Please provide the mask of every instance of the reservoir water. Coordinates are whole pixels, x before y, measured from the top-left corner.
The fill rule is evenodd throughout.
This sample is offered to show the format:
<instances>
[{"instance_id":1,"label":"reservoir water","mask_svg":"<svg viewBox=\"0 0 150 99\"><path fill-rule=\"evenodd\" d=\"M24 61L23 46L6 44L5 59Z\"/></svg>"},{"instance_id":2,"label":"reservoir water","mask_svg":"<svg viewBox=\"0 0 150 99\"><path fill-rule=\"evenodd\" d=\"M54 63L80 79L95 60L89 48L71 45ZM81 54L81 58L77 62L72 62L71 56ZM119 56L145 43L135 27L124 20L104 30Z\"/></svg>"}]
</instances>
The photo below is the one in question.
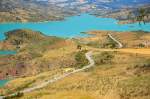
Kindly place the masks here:
<instances>
[{"instance_id":1,"label":"reservoir water","mask_svg":"<svg viewBox=\"0 0 150 99\"><path fill-rule=\"evenodd\" d=\"M15 29L29 29L42 32L43 33L46 35L50 36L54 36L66 38L79 37L83 37L88 35L82 33L80 32L85 32L93 30L104 30L121 31L136 31L141 30L146 31L150 31L150 23L148 23L144 25L139 25L138 23L128 24L118 24L118 21L112 18L100 18L87 14L81 14L80 16L76 16L68 17L64 20L62 21L56 21L42 22L32 23L34 22L20 23L0 23L0 40L6 39L4 33ZM0 56L3 55L7 55L14 54L17 52L11 51L0 51ZM2 86L9 80L0 80L0 86Z\"/></svg>"},{"instance_id":2,"label":"reservoir water","mask_svg":"<svg viewBox=\"0 0 150 99\"><path fill-rule=\"evenodd\" d=\"M5 38L4 33L10 31L10 30L19 29L29 29L42 32L43 33L49 36L65 37L69 38L76 37L83 37L87 35L80 32L85 32L93 30L104 30L121 31L136 31L141 30L146 31L150 31L150 23L148 23L144 25L139 25L138 23L128 24L118 24L118 20L116 20L112 18L99 18L92 15L86 14L81 14L80 16L76 16L68 17L66 19L62 21L57 21L39 22L35 23L31 22L23 23L1 23L0 26L0 40L2 40Z\"/></svg>"},{"instance_id":3,"label":"reservoir water","mask_svg":"<svg viewBox=\"0 0 150 99\"><path fill-rule=\"evenodd\" d=\"M16 54L16 51L5 51L7 50L4 51L0 50L0 56L7 55L12 55ZM2 87L10 80L0 80L0 87Z\"/></svg>"},{"instance_id":4,"label":"reservoir water","mask_svg":"<svg viewBox=\"0 0 150 99\"><path fill-rule=\"evenodd\" d=\"M16 54L16 51L9 51L3 50L5 51L0 50L0 56L3 55L11 55Z\"/></svg>"},{"instance_id":5,"label":"reservoir water","mask_svg":"<svg viewBox=\"0 0 150 99\"><path fill-rule=\"evenodd\" d=\"M0 80L0 87L2 87L10 80Z\"/></svg>"}]
</instances>

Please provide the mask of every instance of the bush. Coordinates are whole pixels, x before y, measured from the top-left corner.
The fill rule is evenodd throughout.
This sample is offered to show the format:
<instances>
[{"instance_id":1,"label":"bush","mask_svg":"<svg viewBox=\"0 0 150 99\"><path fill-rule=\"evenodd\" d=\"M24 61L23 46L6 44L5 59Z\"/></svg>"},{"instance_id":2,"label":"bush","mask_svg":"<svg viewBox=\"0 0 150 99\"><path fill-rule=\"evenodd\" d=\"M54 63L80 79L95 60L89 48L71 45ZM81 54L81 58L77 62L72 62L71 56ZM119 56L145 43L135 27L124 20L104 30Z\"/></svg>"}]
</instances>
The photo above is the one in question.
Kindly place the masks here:
<instances>
[{"instance_id":1,"label":"bush","mask_svg":"<svg viewBox=\"0 0 150 99\"><path fill-rule=\"evenodd\" d=\"M116 45L118 45L115 41L108 37L108 40L106 44L105 42L104 46L103 44L104 48L117 48L118 46Z\"/></svg>"},{"instance_id":2,"label":"bush","mask_svg":"<svg viewBox=\"0 0 150 99\"><path fill-rule=\"evenodd\" d=\"M77 68L81 68L87 64L88 64L88 60L86 59L85 54L85 53L88 51L85 50L77 52L75 56L76 64Z\"/></svg>"},{"instance_id":3,"label":"bush","mask_svg":"<svg viewBox=\"0 0 150 99\"><path fill-rule=\"evenodd\" d=\"M99 65L103 64L112 63L112 58L113 60L114 56L112 52L103 52L99 54L94 57L95 59L96 64Z\"/></svg>"},{"instance_id":4,"label":"bush","mask_svg":"<svg viewBox=\"0 0 150 99\"><path fill-rule=\"evenodd\" d=\"M138 47L143 48L146 46L143 44L141 42L138 46Z\"/></svg>"}]
</instances>

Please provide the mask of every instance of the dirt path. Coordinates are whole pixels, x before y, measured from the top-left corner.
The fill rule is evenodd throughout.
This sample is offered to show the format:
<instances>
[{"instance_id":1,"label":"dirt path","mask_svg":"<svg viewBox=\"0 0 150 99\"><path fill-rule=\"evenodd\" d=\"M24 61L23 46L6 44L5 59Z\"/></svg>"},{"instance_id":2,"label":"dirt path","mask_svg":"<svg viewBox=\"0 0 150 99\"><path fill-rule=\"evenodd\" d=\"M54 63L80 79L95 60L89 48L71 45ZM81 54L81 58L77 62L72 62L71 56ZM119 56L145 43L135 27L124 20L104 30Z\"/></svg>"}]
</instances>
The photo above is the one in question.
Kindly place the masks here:
<instances>
[{"instance_id":1,"label":"dirt path","mask_svg":"<svg viewBox=\"0 0 150 99\"><path fill-rule=\"evenodd\" d=\"M123 44L112 36L111 34L108 34L109 37L118 44L118 48L122 48L123 46Z\"/></svg>"},{"instance_id":2,"label":"dirt path","mask_svg":"<svg viewBox=\"0 0 150 99\"><path fill-rule=\"evenodd\" d=\"M84 70L90 68L95 65L95 63L91 56L92 56L92 52L90 51L91 52L87 52L85 55L89 62L89 65L83 67L83 68L75 70L71 72L69 72L57 77L54 77L54 78L47 81L38 85L39 86L30 87L32 88L27 88L21 91L20 92L21 93L26 93L31 92L38 89L45 87L49 84L51 83L55 83L57 81L66 77L70 75ZM17 92L15 93L14 93L8 96L14 96L19 92ZM0 99L4 99L6 97L4 96L0 96Z\"/></svg>"}]
</instances>

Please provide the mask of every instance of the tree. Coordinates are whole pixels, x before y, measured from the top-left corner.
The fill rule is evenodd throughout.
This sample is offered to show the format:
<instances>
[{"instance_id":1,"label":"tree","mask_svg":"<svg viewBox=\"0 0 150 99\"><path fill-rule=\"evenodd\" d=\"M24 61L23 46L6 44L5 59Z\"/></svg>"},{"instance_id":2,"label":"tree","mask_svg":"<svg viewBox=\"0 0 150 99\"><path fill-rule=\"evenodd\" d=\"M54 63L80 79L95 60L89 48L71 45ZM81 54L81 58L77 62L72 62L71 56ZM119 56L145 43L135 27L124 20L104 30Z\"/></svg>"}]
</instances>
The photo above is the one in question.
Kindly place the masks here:
<instances>
[{"instance_id":1,"label":"tree","mask_svg":"<svg viewBox=\"0 0 150 99\"><path fill-rule=\"evenodd\" d=\"M77 49L81 50L82 48L82 46L81 45L77 45Z\"/></svg>"},{"instance_id":2,"label":"tree","mask_svg":"<svg viewBox=\"0 0 150 99\"><path fill-rule=\"evenodd\" d=\"M18 46L22 43L21 40L17 40L15 39L13 43L16 45L16 48L21 48Z\"/></svg>"},{"instance_id":3,"label":"tree","mask_svg":"<svg viewBox=\"0 0 150 99\"><path fill-rule=\"evenodd\" d=\"M138 10L137 8L137 12L136 10L137 15L135 15L135 12L131 11L133 12L129 12L128 17L129 20L132 16L133 17L134 14L135 16L136 21L138 21L140 26L142 21L145 25L146 21L145 23L145 17L148 18L148 10L145 8L139 8Z\"/></svg>"},{"instance_id":4,"label":"tree","mask_svg":"<svg viewBox=\"0 0 150 99\"><path fill-rule=\"evenodd\" d=\"M141 48L145 47L145 45L141 43L137 46L139 46Z\"/></svg>"},{"instance_id":5,"label":"tree","mask_svg":"<svg viewBox=\"0 0 150 99\"><path fill-rule=\"evenodd\" d=\"M139 21L139 25L141 21L142 22L145 24L145 22L144 18L146 15L146 10L144 8L140 8L138 11L139 15L137 17L137 21Z\"/></svg>"},{"instance_id":6,"label":"tree","mask_svg":"<svg viewBox=\"0 0 150 99\"><path fill-rule=\"evenodd\" d=\"M85 50L81 51L78 51L75 56L76 64L77 68L81 68L87 64L88 64L88 61L85 56L86 50L84 51Z\"/></svg>"}]
</instances>

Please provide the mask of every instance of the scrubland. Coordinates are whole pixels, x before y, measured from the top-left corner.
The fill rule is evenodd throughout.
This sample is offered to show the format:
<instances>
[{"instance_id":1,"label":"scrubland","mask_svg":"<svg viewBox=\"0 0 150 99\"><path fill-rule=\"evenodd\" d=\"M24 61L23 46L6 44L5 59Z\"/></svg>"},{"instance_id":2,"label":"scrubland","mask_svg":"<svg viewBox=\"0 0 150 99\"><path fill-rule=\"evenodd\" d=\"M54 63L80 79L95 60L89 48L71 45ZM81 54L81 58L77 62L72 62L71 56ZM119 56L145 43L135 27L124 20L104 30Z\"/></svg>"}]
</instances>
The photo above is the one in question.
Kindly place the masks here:
<instances>
[{"instance_id":1,"label":"scrubland","mask_svg":"<svg viewBox=\"0 0 150 99\"><path fill-rule=\"evenodd\" d=\"M139 46L144 40L149 40L150 36L148 33L143 33L139 34L136 32L123 32L122 34L118 32L104 31L92 31L91 33L97 36L85 38L69 40L66 41L65 46L57 48L47 50L43 52L41 57L33 59L36 63L40 62L42 59L46 61L52 61L59 64L54 64L53 68L49 68L47 71L29 76L23 77L19 77L12 80L5 86L0 90L3 95L7 95L7 94L19 91L23 89L38 85L39 84L52 78L56 75L62 75L65 73L64 69L67 68L76 68L77 70L79 65L83 66L87 65L86 60L83 58L84 54L78 52L86 50L93 51L93 58L95 62L95 66L91 68L81 72L76 73L50 84L43 88L27 93L23 94L23 96L14 98L21 99L149 99L150 97L150 50L149 46ZM123 43L124 48L118 49L116 47L116 43L111 41L108 37L108 32L112 34L116 39ZM83 64L77 62L76 58L78 58L85 61L81 63ZM76 48L80 44L81 49ZM60 59L62 61L60 65Z\"/></svg>"}]
</instances>

